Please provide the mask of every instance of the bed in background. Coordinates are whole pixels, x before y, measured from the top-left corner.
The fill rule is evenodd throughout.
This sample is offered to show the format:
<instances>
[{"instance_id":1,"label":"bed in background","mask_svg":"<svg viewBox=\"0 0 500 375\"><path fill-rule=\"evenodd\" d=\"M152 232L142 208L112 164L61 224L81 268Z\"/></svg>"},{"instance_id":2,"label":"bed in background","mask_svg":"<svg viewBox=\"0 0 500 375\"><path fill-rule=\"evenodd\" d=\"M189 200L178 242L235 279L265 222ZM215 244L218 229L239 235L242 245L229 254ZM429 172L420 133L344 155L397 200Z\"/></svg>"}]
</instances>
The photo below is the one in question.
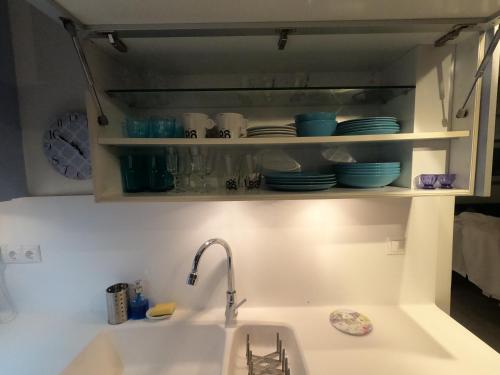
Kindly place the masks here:
<instances>
[{"instance_id":1,"label":"bed in background","mask_svg":"<svg viewBox=\"0 0 500 375\"><path fill-rule=\"evenodd\" d=\"M496 299L500 299L500 204L478 204L474 205L457 205L456 212L454 230L453 253L453 270L468 279L479 287L485 295Z\"/></svg>"}]
</instances>

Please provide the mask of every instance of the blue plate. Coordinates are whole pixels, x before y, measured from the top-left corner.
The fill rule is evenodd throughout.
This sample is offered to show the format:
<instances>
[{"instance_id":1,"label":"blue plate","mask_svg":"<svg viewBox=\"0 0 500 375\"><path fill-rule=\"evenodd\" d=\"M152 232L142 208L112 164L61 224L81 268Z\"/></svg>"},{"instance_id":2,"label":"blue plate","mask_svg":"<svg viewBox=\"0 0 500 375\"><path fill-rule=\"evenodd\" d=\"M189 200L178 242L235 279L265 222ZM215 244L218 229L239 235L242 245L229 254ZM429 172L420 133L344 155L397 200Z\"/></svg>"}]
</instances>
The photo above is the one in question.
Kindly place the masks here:
<instances>
[{"instance_id":1,"label":"blue plate","mask_svg":"<svg viewBox=\"0 0 500 375\"><path fill-rule=\"evenodd\" d=\"M313 185L309 184L297 185L283 185L267 184L267 186L271 188L271 189L283 191L313 191L326 190L336 185L334 184L336 183L330 183L326 184L317 184Z\"/></svg>"},{"instance_id":2,"label":"blue plate","mask_svg":"<svg viewBox=\"0 0 500 375\"><path fill-rule=\"evenodd\" d=\"M277 178L325 178L329 179L331 178L335 178L335 174L333 173L324 173L326 174L315 172L270 172L266 174L265 173L264 177Z\"/></svg>"},{"instance_id":3,"label":"blue plate","mask_svg":"<svg viewBox=\"0 0 500 375\"><path fill-rule=\"evenodd\" d=\"M364 176L365 175L370 176L385 175L398 174L401 172L398 168L393 170L375 171L343 171L338 173L338 174L347 175Z\"/></svg>"},{"instance_id":4,"label":"blue plate","mask_svg":"<svg viewBox=\"0 0 500 375\"><path fill-rule=\"evenodd\" d=\"M338 124L338 128L345 129L350 129L364 127L372 127L387 126L391 126L391 127L395 126L399 127L401 126L397 123L391 122L375 122L371 123L366 123L352 124L346 125Z\"/></svg>"},{"instance_id":5,"label":"blue plate","mask_svg":"<svg viewBox=\"0 0 500 375\"><path fill-rule=\"evenodd\" d=\"M364 188L371 188L387 186L399 178L400 174L382 175L376 176L378 175L370 176L366 175L358 176L353 175L339 174L338 179L339 183L346 186Z\"/></svg>"},{"instance_id":6,"label":"blue plate","mask_svg":"<svg viewBox=\"0 0 500 375\"><path fill-rule=\"evenodd\" d=\"M400 129L377 129L373 130L353 131L347 132L337 133L335 134L345 136L350 135L366 135L387 134L395 134L400 133Z\"/></svg>"},{"instance_id":7,"label":"blue plate","mask_svg":"<svg viewBox=\"0 0 500 375\"><path fill-rule=\"evenodd\" d=\"M289 185L304 184L320 184L335 183L337 179L323 180L305 180L300 181L288 180L273 179L269 179L265 178L266 184L286 185L291 184Z\"/></svg>"},{"instance_id":8,"label":"blue plate","mask_svg":"<svg viewBox=\"0 0 500 375\"><path fill-rule=\"evenodd\" d=\"M336 120L336 113L334 112L311 112L307 113L301 114L295 116L295 120L296 122L300 122L314 120Z\"/></svg>"},{"instance_id":9,"label":"blue plate","mask_svg":"<svg viewBox=\"0 0 500 375\"><path fill-rule=\"evenodd\" d=\"M347 120L341 122L338 124L348 124L362 122L371 122L376 121L374 122L380 121L385 122L383 121L396 122L399 120L397 118L393 117L366 117L368 118L363 118Z\"/></svg>"},{"instance_id":10,"label":"blue plate","mask_svg":"<svg viewBox=\"0 0 500 375\"><path fill-rule=\"evenodd\" d=\"M360 121L344 122L338 122L339 126L354 126L364 124L400 124L396 121L390 120L358 120Z\"/></svg>"},{"instance_id":11,"label":"blue plate","mask_svg":"<svg viewBox=\"0 0 500 375\"><path fill-rule=\"evenodd\" d=\"M342 132L359 131L369 130L386 129L394 129L399 130L401 126L395 125L378 125L376 126L363 126L357 127L341 128L337 127L336 129L336 133Z\"/></svg>"},{"instance_id":12,"label":"blue plate","mask_svg":"<svg viewBox=\"0 0 500 375\"><path fill-rule=\"evenodd\" d=\"M380 167L384 168L389 167L396 167L400 168L401 164L400 162L358 162L356 163L339 163L334 165L335 167L340 168L346 167L353 168L375 168Z\"/></svg>"}]
</instances>

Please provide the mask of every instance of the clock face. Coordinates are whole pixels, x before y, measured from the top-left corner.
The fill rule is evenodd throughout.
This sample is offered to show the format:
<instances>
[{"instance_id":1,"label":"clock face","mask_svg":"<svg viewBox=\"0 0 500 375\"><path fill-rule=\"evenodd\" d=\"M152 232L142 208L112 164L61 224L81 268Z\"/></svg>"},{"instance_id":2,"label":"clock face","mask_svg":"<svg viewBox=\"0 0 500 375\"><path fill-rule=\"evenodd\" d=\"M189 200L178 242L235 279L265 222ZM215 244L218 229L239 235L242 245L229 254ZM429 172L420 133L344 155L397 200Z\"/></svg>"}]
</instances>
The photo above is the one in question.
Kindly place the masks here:
<instances>
[{"instance_id":1,"label":"clock face","mask_svg":"<svg viewBox=\"0 0 500 375\"><path fill-rule=\"evenodd\" d=\"M89 135L86 114L78 112L72 112L66 114L57 120L55 124L45 132L43 140L43 146L45 155L53 167L61 174L71 179L84 180L91 178L91 169L90 152Z\"/></svg>"}]
</instances>

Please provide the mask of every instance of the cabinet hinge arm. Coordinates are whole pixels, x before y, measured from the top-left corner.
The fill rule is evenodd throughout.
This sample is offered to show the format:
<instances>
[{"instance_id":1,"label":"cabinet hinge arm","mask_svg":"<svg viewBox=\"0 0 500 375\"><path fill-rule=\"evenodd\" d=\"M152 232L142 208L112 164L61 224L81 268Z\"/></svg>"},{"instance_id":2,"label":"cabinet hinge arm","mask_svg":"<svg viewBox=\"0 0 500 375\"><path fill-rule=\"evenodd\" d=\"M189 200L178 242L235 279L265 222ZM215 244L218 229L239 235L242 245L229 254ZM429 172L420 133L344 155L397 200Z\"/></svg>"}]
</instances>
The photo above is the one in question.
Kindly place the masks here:
<instances>
[{"instance_id":1,"label":"cabinet hinge arm","mask_svg":"<svg viewBox=\"0 0 500 375\"><path fill-rule=\"evenodd\" d=\"M125 43L118 37L117 33L113 31L114 32L110 32L106 33L107 38L109 42L114 48L120 52L125 53L126 53L128 49Z\"/></svg>"},{"instance_id":2,"label":"cabinet hinge arm","mask_svg":"<svg viewBox=\"0 0 500 375\"><path fill-rule=\"evenodd\" d=\"M463 105L457 112L456 115L457 118L463 118L467 117L468 113L466 107L471 96L478 81L483 75L485 71L487 66L491 59L500 39L500 27L495 33L491 42L476 72L473 83L467 95Z\"/></svg>"},{"instance_id":3,"label":"cabinet hinge arm","mask_svg":"<svg viewBox=\"0 0 500 375\"><path fill-rule=\"evenodd\" d=\"M441 47L445 45L446 43L455 39L459 36L462 31L471 27L476 26L476 24L456 24L458 25L454 25L452 29L444 35L439 38L434 42L434 46L437 47Z\"/></svg>"},{"instance_id":4,"label":"cabinet hinge arm","mask_svg":"<svg viewBox=\"0 0 500 375\"><path fill-rule=\"evenodd\" d=\"M279 37L277 45L279 50L284 50L288 41L288 34L295 30L291 29L280 29L278 30L279 34Z\"/></svg>"},{"instance_id":5,"label":"cabinet hinge arm","mask_svg":"<svg viewBox=\"0 0 500 375\"><path fill-rule=\"evenodd\" d=\"M89 91L97 107L98 113L98 118L97 118L99 125L104 126L109 124L108 119L104 113L95 87L94 80L87 61L82 47L79 40L77 31L74 23L72 20L65 18L60 18L64 28L70 35L75 49L79 58L81 66L83 70Z\"/></svg>"}]
</instances>

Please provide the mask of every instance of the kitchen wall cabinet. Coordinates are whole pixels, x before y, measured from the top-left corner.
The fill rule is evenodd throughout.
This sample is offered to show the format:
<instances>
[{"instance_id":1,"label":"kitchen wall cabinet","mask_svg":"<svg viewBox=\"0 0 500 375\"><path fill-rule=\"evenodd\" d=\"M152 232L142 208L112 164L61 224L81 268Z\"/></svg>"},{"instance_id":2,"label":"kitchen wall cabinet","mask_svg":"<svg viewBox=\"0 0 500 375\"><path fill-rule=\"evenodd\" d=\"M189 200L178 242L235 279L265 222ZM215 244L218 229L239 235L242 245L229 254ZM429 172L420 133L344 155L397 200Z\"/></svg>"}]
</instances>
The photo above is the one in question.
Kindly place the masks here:
<instances>
[{"instance_id":1,"label":"kitchen wall cabinet","mask_svg":"<svg viewBox=\"0 0 500 375\"><path fill-rule=\"evenodd\" d=\"M276 13L262 11L270 4L255 7L255 11L267 17L258 21L257 13L236 14L233 3L221 1L218 14L200 8L195 12L186 4L152 2L138 13L129 5L120 5L119 15L112 11L111 4L86 3L84 7L76 1L65 0L57 2L32 1L54 17L70 17L75 25L93 76L101 110L89 95L87 107L92 136L94 188L97 201L172 201L289 199L440 195L487 195L489 191L494 123L491 119L495 112L500 51L496 50L484 79L479 81L468 103L468 117L456 117L472 84L475 73L494 34L496 1L487 1L480 7L462 4L449 8L407 8L400 5L373 7L373 2L361 2L367 12L360 12L336 2L336 13L328 1L308 5L297 1L288 6L279 19ZM380 189L335 189L317 193L280 193L262 189L256 192L169 193L127 194L122 193L119 155L134 149L186 148L196 146L220 151L236 149L252 152L261 149L286 149L302 155L304 164L312 164L311 157L324 147L345 146L362 161L401 161L403 173L393 186ZM126 116L179 115L184 112L242 112L255 124L289 123L295 114L311 110L338 110L340 119L361 116L395 115L402 123L402 133L397 135L283 139L190 140L186 139L130 139L123 136L122 124ZM417 188L417 176L423 173L457 173L455 190L422 190ZM433 44L459 24L466 24L461 33L440 47ZM109 123L103 127L97 120L104 113ZM330 92L331 101L324 100L320 92ZM286 48L277 48L280 41Z\"/></svg>"},{"instance_id":2,"label":"kitchen wall cabinet","mask_svg":"<svg viewBox=\"0 0 500 375\"><path fill-rule=\"evenodd\" d=\"M26 188L26 182L21 131L19 119L14 61L12 48L8 14L6 1L0 4L0 117L0 148L1 152L0 165L0 201L4 201L27 195Z\"/></svg>"}]
</instances>

